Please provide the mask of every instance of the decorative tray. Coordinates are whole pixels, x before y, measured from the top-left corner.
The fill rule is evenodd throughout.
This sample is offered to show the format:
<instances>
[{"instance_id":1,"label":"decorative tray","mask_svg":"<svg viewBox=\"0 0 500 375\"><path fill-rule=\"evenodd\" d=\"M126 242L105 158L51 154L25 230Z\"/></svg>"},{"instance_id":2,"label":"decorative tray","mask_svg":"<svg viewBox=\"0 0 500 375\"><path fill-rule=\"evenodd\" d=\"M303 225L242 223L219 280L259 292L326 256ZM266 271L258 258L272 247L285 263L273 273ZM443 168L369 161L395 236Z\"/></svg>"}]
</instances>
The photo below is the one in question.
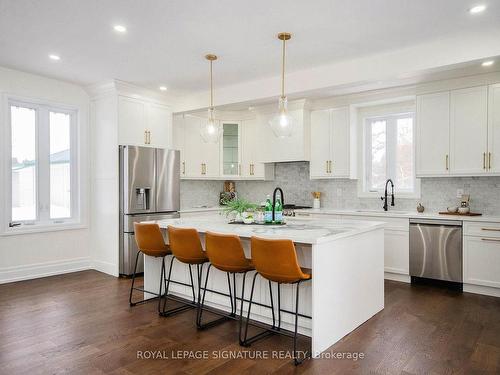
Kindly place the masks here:
<instances>
[{"instance_id":1,"label":"decorative tray","mask_svg":"<svg viewBox=\"0 0 500 375\"><path fill-rule=\"evenodd\" d=\"M462 216L482 216L482 213L478 213L470 212L466 213L452 212L439 212L439 214L444 215Z\"/></svg>"},{"instance_id":2,"label":"decorative tray","mask_svg":"<svg viewBox=\"0 0 500 375\"><path fill-rule=\"evenodd\" d=\"M235 224L252 225L270 226L282 226L287 224L285 223L258 223L254 222L249 224L247 224L242 221L231 221L227 224Z\"/></svg>"}]
</instances>

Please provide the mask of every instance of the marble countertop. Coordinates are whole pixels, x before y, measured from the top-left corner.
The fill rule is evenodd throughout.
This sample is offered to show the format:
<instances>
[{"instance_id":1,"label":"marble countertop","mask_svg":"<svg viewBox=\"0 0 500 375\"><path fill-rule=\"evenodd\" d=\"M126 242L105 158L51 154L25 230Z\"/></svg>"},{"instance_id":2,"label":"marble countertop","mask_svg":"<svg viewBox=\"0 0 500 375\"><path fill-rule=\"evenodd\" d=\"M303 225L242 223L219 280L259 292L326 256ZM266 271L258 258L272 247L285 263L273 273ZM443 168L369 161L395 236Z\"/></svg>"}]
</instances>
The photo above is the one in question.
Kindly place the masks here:
<instances>
[{"instance_id":1,"label":"marble countertop","mask_svg":"<svg viewBox=\"0 0 500 375\"><path fill-rule=\"evenodd\" d=\"M408 211L390 210L386 212L382 210L358 209L335 209L323 208L321 209L309 209L297 210L296 213L303 214L314 214L337 215L367 216L372 217L402 218L421 219L429 219L452 220L465 221L488 222L500 222L500 216L492 216L488 215L476 216L450 215L444 215L437 212L428 212L420 213Z\"/></svg>"},{"instance_id":2,"label":"marble countertop","mask_svg":"<svg viewBox=\"0 0 500 375\"><path fill-rule=\"evenodd\" d=\"M210 231L221 233L234 234L244 238L248 238L255 236L266 238L283 238L290 239L296 243L309 244L317 244L355 235L384 227L385 223L370 221L358 221L350 223L343 223L338 220L324 219L298 218L287 218L287 225L277 226L248 224L229 224L226 218L218 215L208 217L171 219L155 221L162 228L166 228L170 225L178 227L185 227L196 228L201 234Z\"/></svg>"},{"instance_id":3,"label":"marble countertop","mask_svg":"<svg viewBox=\"0 0 500 375\"><path fill-rule=\"evenodd\" d=\"M394 209L386 212L381 209L380 210L362 209L347 209L325 208L319 209L304 209L296 210L297 215L304 214L345 215L358 216L378 217L383 218L404 218L452 220L476 222L500 222L500 216L491 215L473 216L451 215L443 215L436 212L428 212L420 213L409 211L405 211ZM224 207L218 206L211 207L197 207L182 209L179 213L214 212L219 211Z\"/></svg>"}]
</instances>

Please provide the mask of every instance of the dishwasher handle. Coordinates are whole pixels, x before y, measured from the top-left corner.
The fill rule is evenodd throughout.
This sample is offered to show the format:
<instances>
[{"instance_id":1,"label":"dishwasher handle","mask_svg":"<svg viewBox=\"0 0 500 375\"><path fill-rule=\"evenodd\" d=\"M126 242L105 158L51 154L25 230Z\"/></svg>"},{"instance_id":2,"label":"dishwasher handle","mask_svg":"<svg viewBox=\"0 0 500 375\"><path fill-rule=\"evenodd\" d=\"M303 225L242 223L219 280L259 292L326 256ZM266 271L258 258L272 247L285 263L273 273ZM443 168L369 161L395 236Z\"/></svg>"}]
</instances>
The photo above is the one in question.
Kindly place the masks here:
<instances>
[{"instance_id":1,"label":"dishwasher handle","mask_svg":"<svg viewBox=\"0 0 500 375\"><path fill-rule=\"evenodd\" d=\"M451 226L462 227L462 221L447 220L431 219L410 219L409 223L414 225L422 224L423 225L428 225L447 226Z\"/></svg>"}]
</instances>

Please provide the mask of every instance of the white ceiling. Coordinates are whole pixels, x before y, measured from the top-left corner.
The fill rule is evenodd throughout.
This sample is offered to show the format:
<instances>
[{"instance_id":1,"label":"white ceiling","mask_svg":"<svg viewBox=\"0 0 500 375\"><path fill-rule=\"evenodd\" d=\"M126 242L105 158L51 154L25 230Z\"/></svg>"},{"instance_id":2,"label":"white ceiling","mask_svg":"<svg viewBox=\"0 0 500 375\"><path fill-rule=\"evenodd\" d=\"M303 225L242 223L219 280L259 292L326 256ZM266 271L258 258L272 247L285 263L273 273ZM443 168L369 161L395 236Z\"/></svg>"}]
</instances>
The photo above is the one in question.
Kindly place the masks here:
<instances>
[{"instance_id":1,"label":"white ceiling","mask_svg":"<svg viewBox=\"0 0 500 375\"><path fill-rule=\"evenodd\" d=\"M280 67L280 42L274 37L278 31L291 31L293 36L288 49L288 71L295 71L420 44L452 35L487 33L500 29L500 0L478 0L489 8L482 14L472 16L467 11L476 0L280 0L46 0L0 0L0 65L59 78L83 84L90 84L113 78L156 89L162 83L174 91L184 92L207 89L208 64L202 57L209 52L219 54L220 60L215 63L215 81L218 87L278 75ZM124 24L128 30L123 36L113 30L114 24ZM51 53L61 55L61 61L52 61L47 57Z\"/></svg>"}]
</instances>

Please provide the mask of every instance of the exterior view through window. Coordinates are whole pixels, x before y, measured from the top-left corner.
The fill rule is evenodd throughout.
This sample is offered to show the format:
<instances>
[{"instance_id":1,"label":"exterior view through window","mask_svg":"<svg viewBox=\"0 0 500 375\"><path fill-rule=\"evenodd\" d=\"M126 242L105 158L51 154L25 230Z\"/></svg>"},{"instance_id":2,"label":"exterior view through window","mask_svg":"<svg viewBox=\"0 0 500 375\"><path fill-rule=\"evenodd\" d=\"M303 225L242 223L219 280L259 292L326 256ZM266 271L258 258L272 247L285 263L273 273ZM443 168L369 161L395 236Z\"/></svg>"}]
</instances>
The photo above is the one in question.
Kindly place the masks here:
<instances>
[{"instance_id":1,"label":"exterior view through window","mask_svg":"<svg viewBox=\"0 0 500 375\"><path fill-rule=\"evenodd\" d=\"M413 193L416 187L415 178L414 143L414 113L404 113L395 115L367 118L365 121L365 143L366 147L365 152L365 191L370 192L378 192L383 190L387 179L391 178L394 182L396 190L400 192Z\"/></svg>"}]
</instances>

